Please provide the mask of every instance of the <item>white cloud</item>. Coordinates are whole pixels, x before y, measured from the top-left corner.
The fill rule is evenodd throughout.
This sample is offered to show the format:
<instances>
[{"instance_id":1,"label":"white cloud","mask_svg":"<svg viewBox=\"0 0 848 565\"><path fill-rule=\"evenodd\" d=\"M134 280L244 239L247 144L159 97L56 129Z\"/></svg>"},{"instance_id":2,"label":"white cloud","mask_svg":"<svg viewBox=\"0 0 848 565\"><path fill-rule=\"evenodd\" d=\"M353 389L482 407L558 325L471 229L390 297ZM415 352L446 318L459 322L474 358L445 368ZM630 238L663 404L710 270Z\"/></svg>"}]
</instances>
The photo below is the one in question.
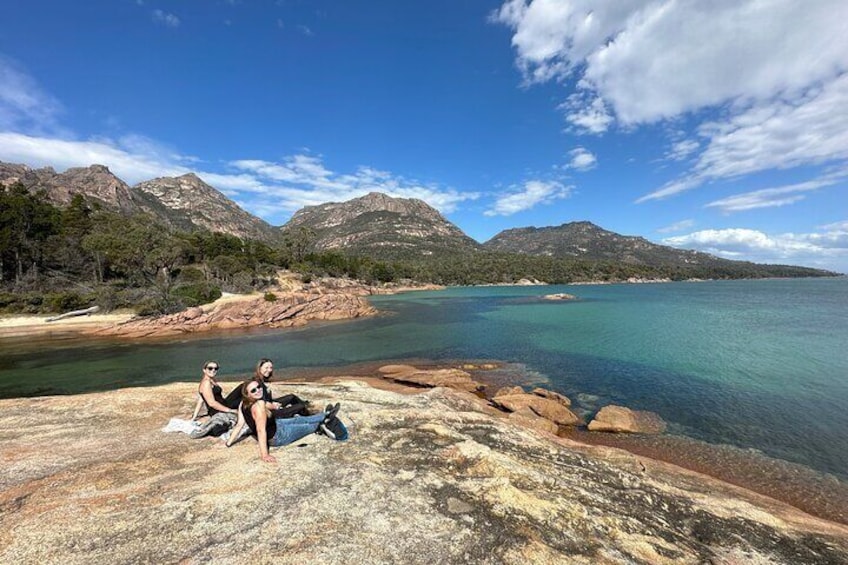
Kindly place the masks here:
<instances>
[{"instance_id":1,"label":"white cloud","mask_svg":"<svg viewBox=\"0 0 848 565\"><path fill-rule=\"evenodd\" d=\"M258 193L269 199L275 199L277 210L294 211L304 206L321 204L330 201L344 201L376 191L396 197L422 199L445 214L455 211L460 203L479 198L479 193L465 192L443 188L434 184L425 184L386 172L367 167L361 167L349 174L339 174L326 168L319 157L301 154L287 157L278 163L259 160L237 160L229 164L241 172L238 189ZM256 183L249 187L246 179L255 179Z\"/></svg>"},{"instance_id":2,"label":"white cloud","mask_svg":"<svg viewBox=\"0 0 848 565\"><path fill-rule=\"evenodd\" d=\"M656 230L659 233L672 233L682 231L689 229L695 225L695 221L691 219L686 219Z\"/></svg>"},{"instance_id":3,"label":"white cloud","mask_svg":"<svg viewBox=\"0 0 848 565\"><path fill-rule=\"evenodd\" d=\"M848 158L848 113L844 110L848 105L848 72L824 85L814 87L792 102L780 101L760 104L742 111L723 122L711 121L700 126L699 133L706 140L706 148L697 158L694 167L689 173L638 199L636 203L665 198L699 186L705 182L723 178L733 178L773 169L788 169L805 165L820 165L830 163L845 163Z\"/></svg>"},{"instance_id":4,"label":"white cloud","mask_svg":"<svg viewBox=\"0 0 848 565\"><path fill-rule=\"evenodd\" d=\"M152 13L153 21L164 26L174 28L178 28L181 22L179 18L175 15L164 11L160 9L155 9Z\"/></svg>"},{"instance_id":5,"label":"white cloud","mask_svg":"<svg viewBox=\"0 0 848 565\"><path fill-rule=\"evenodd\" d=\"M650 200L666 198L687 190L697 187L703 181L693 176L689 176L671 181L658 190L638 198L635 202L640 203Z\"/></svg>"},{"instance_id":6,"label":"white cloud","mask_svg":"<svg viewBox=\"0 0 848 565\"><path fill-rule=\"evenodd\" d=\"M596 166L597 162L596 156L589 151L582 147L578 147L568 153L571 158L567 167L581 172L590 170Z\"/></svg>"},{"instance_id":7,"label":"white cloud","mask_svg":"<svg viewBox=\"0 0 848 565\"><path fill-rule=\"evenodd\" d=\"M62 110L62 106L58 100L42 90L35 80L28 74L13 60L0 54L0 130L18 130L34 132L55 131L57 127L57 119Z\"/></svg>"},{"instance_id":8,"label":"white cloud","mask_svg":"<svg viewBox=\"0 0 848 565\"><path fill-rule=\"evenodd\" d=\"M808 164L817 164L848 159L848 114L845 110L848 105L848 72L823 85L814 87L790 102L778 101L749 108L723 123L711 122L701 126L701 135L710 140L706 150L700 155L695 170L696 176L702 179L739 176L770 169L786 169Z\"/></svg>"},{"instance_id":9,"label":"white cloud","mask_svg":"<svg viewBox=\"0 0 848 565\"><path fill-rule=\"evenodd\" d=\"M547 203L557 199L568 198L571 194L572 187L564 185L556 181L546 181L532 180L525 182L523 187L513 190L506 194L502 195L497 199L492 208L483 213L487 216L508 216L518 212L530 209L541 203Z\"/></svg>"},{"instance_id":10,"label":"white cloud","mask_svg":"<svg viewBox=\"0 0 848 565\"><path fill-rule=\"evenodd\" d=\"M603 133L614 123L629 127L688 116L704 123L695 138L678 141L667 158L678 159L697 156L691 171L638 201L664 198L712 180L771 170L848 160L848 39L843 23L848 19L848 4L842 0L819 0L815 2L738 0L614 0L507 0L491 18L512 28L517 64L527 82L576 81L577 90L562 107L568 120L586 132Z\"/></svg>"},{"instance_id":11,"label":"white cloud","mask_svg":"<svg viewBox=\"0 0 848 565\"><path fill-rule=\"evenodd\" d=\"M773 169L788 169L805 165L818 165L830 163L844 164L848 158L848 113L844 110L848 105L848 72L822 86L814 87L792 102L779 101L751 107L722 122L713 121L700 125L699 134L707 140L706 148L698 157L690 173L672 181L663 187L640 198L636 202L660 199L697 187L706 182L723 178L733 178Z\"/></svg>"},{"instance_id":12,"label":"white cloud","mask_svg":"<svg viewBox=\"0 0 848 565\"><path fill-rule=\"evenodd\" d=\"M706 207L715 207L726 213L737 212L760 208L785 206L802 200L806 197L805 193L837 183L838 179L819 179L811 181L784 186L759 190L741 194L718 200L707 204Z\"/></svg>"},{"instance_id":13,"label":"white cloud","mask_svg":"<svg viewBox=\"0 0 848 565\"><path fill-rule=\"evenodd\" d=\"M775 93L804 89L816 82L832 78L838 69L845 70L848 39L842 24L848 16L848 5L841 0L822 0L805 4L792 0L753 1L723 0L708 2L697 0L534 0L509 0L501 8L494 18L515 30L512 42L517 54L517 62L528 80L548 80L580 73L582 87L596 92L611 105L624 124L650 122L735 99L771 99Z\"/></svg>"},{"instance_id":14,"label":"white cloud","mask_svg":"<svg viewBox=\"0 0 848 565\"><path fill-rule=\"evenodd\" d=\"M606 132L611 126L614 121L613 117L609 112L601 98L596 97L589 103L584 102L585 97L578 94L574 94L564 103L557 108L566 111L565 119L575 127L578 132L583 133L600 134Z\"/></svg>"},{"instance_id":15,"label":"white cloud","mask_svg":"<svg viewBox=\"0 0 848 565\"><path fill-rule=\"evenodd\" d=\"M819 229L827 231L842 232L848 232L848 220L844 220L846 221L837 222L820 226L819 225Z\"/></svg>"},{"instance_id":16,"label":"white cloud","mask_svg":"<svg viewBox=\"0 0 848 565\"><path fill-rule=\"evenodd\" d=\"M51 166L60 170L72 167L88 166L92 164L104 164L119 177L131 184L159 176L172 176L184 174L191 171L176 160L163 160L161 155L131 151L121 146L119 142L107 140L78 141L44 137L38 137L8 132L0 132L0 160L16 163L24 163L31 166Z\"/></svg>"},{"instance_id":17,"label":"white cloud","mask_svg":"<svg viewBox=\"0 0 848 565\"><path fill-rule=\"evenodd\" d=\"M287 156L281 163L245 159L231 162L234 173L208 172L197 168L197 159L179 154L172 149L142 136L126 136L117 140L103 139L80 141L31 136L8 132L0 132L0 160L34 166L51 166L61 170L98 164L106 165L116 175L130 184L163 176L176 176L192 172L240 203L248 210L273 220L308 205L315 205L330 201L344 201L375 191L397 197L421 199L445 213L452 213L463 202L478 199L479 193L463 192L433 184L424 184L369 167L362 167L350 174L338 174L326 168L320 158L310 155Z\"/></svg>"},{"instance_id":18,"label":"white cloud","mask_svg":"<svg viewBox=\"0 0 848 565\"><path fill-rule=\"evenodd\" d=\"M252 212L272 221L284 219L287 212L293 212L304 206L346 200L375 191L398 197L422 199L445 213L454 212L460 203L479 198L479 193L461 192L432 183L427 184L368 167L361 167L351 173L339 174L327 168L320 157L307 154L292 155L277 162L252 159L233 160L227 166L235 172L203 171L198 158L181 154L175 149L145 136L130 134L115 139L104 137L79 140L56 125L60 104L41 90L33 79L10 60L0 55L0 160L37 167L50 166L60 170L102 163L127 183L134 184L160 176L176 176L193 172Z\"/></svg>"},{"instance_id":19,"label":"white cloud","mask_svg":"<svg viewBox=\"0 0 848 565\"><path fill-rule=\"evenodd\" d=\"M685 235L666 238L661 243L681 248L696 249L719 256L732 259L742 259L757 262L802 264L814 267L844 269L848 266L848 221L826 226L819 232L797 234L789 233L770 235L758 230L735 228L716 230L704 230Z\"/></svg>"},{"instance_id":20,"label":"white cloud","mask_svg":"<svg viewBox=\"0 0 848 565\"><path fill-rule=\"evenodd\" d=\"M698 150L700 146L700 142L690 139L684 139L673 144L665 158L676 161L680 161L686 159Z\"/></svg>"}]
</instances>

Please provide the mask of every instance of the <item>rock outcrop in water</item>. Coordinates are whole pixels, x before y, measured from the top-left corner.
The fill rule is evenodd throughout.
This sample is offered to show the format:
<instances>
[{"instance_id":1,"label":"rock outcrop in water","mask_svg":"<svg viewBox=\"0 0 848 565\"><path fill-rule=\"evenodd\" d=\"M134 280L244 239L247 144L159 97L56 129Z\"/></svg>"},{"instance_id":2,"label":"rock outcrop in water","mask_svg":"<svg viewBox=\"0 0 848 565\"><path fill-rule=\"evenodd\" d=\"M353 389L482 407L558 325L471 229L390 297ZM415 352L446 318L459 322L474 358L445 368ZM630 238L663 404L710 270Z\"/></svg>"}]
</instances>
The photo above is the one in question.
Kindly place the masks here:
<instances>
[{"instance_id":1,"label":"rock outcrop in water","mask_svg":"<svg viewBox=\"0 0 848 565\"><path fill-rule=\"evenodd\" d=\"M613 405L609 405L602 408L588 425L589 431L599 431L656 434L663 433L666 429L666 423L655 413L644 411L635 411L625 407Z\"/></svg>"},{"instance_id":2,"label":"rock outcrop in water","mask_svg":"<svg viewBox=\"0 0 848 565\"><path fill-rule=\"evenodd\" d=\"M610 448L587 446L517 426L476 396L443 388L402 392L381 390L346 377L330 382L277 385L320 404L339 400L352 438L340 443L315 434L294 445L272 451L279 463L261 463L255 443L249 439L229 449L213 439L196 440L159 431L171 416L190 414L197 384L182 383L77 396L0 400L0 563L187 563L228 562L259 563L646 563L845 563L848 559L848 528L812 517L783 504L690 472Z\"/></svg>"}]
</instances>

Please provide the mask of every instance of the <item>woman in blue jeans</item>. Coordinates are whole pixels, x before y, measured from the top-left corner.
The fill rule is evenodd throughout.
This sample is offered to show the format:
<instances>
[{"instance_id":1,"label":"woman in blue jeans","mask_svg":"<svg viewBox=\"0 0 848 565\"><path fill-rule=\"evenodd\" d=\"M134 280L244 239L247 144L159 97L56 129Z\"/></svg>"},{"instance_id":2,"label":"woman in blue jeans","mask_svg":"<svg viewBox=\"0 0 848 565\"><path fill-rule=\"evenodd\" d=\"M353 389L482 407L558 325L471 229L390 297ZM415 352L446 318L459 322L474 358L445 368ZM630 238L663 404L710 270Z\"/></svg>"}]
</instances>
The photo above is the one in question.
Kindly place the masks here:
<instances>
[{"instance_id":1,"label":"woman in blue jeans","mask_svg":"<svg viewBox=\"0 0 848 565\"><path fill-rule=\"evenodd\" d=\"M252 433L258 440L261 459L265 462L272 463L276 462L276 458L269 454L269 447L276 447L289 444L319 430L326 419L334 417L339 408L339 404L327 406L327 410L310 416L298 416L290 418L274 418L271 413L271 407L263 398L263 386L258 380L250 380L242 384L242 399L237 422L231 433L229 438L238 438L243 426L247 424ZM229 440L226 445L231 445Z\"/></svg>"}]
</instances>

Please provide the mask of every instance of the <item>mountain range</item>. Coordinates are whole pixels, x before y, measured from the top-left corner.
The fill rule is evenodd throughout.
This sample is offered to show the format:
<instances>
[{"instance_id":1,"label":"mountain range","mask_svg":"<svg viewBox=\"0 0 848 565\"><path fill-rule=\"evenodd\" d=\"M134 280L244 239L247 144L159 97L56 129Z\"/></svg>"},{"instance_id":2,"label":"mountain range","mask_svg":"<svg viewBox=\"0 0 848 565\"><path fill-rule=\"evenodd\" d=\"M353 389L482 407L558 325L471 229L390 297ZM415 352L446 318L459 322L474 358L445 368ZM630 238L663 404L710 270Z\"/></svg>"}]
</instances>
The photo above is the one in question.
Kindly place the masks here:
<instances>
[{"instance_id":1,"label":"mountain range","mask_svg":"<svg viewBox=\"0 0 848 565\"><path fill-rule=\"evenodd\" d=\"M91 202L111 211L129 215L140 213L148 214L161 224L179 230L190 231L198 228L271 243L279 240L279 229L240 208L236 203L192 173L176 177L162 177L143 182L131 187L101 164L82 168L71 168L60 174L50 167L33 169L25 165L0 162L0 187L19 182L32 192L44 191L49 201L60 207L68 205L75 194L81 195Z\"/></svg>"},{"instance_id":2,"label":"mountain range","mask_svg":"<svg viewBox=\"0 0 848 565\"><path fill-rule=\"evenodd\" d=\"M77 193L108 210L124 214L145 213L163 225L180 230L204 229L273 244L294 233L306 234L312 251L342 250L347 253L386 259L426 259L488 252L637 265L681 268L702 267L734 271L753 264L723 259L704 253L654 244L641 237L622 236L585 221L568 223L555 227L527 227L504 230L483 244L478 243L422 200L397 198L374 192L342 203L326 203L301 209L283 226L275 227L244 210L222 193L192 173L176 177L156 178L131 187L102 165L69 169L60 174L50 167L34 169L25 165L0 162L0 187L19 182L32 192L44 191L50 201L58 206L66 206ZM814 269L802 269L795 276L831 274Z\"/></svg>"}]
</instances>

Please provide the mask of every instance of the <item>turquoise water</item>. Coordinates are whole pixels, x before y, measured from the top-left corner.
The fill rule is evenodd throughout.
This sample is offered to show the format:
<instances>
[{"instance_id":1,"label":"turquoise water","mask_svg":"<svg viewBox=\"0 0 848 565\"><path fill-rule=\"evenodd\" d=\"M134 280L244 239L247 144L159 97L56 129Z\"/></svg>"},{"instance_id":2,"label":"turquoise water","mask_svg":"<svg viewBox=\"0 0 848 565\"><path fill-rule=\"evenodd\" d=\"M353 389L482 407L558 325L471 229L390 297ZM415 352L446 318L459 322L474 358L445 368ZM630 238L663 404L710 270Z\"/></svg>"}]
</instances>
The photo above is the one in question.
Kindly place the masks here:
<instances>
[{"instance_id":1,"label":"turquoise water","mask_svg":"<svg viewBox=\"0 0 848 565\"><path fill-rule=\"evenodd\" d=\"M0 345L0 397L81 392L199 378L199 367L207 357L220 361L224 378L247 374L258 357L271 356L283 376L287 368L337 366L370 361L400 359L497 359L514 363L520 382L538 382L569 395L586 415L610 402L659 413L670 425L670 431L705 441L752 449L844 478L848 476L848 278L592 286L462 288L373 298L383 315L375 318L271 332L261 331L164 343L90 344L4 340ZM568 292L580 298L574 302L548 302L539 297L553 292Z\"/></svg>"}]
</instances>

